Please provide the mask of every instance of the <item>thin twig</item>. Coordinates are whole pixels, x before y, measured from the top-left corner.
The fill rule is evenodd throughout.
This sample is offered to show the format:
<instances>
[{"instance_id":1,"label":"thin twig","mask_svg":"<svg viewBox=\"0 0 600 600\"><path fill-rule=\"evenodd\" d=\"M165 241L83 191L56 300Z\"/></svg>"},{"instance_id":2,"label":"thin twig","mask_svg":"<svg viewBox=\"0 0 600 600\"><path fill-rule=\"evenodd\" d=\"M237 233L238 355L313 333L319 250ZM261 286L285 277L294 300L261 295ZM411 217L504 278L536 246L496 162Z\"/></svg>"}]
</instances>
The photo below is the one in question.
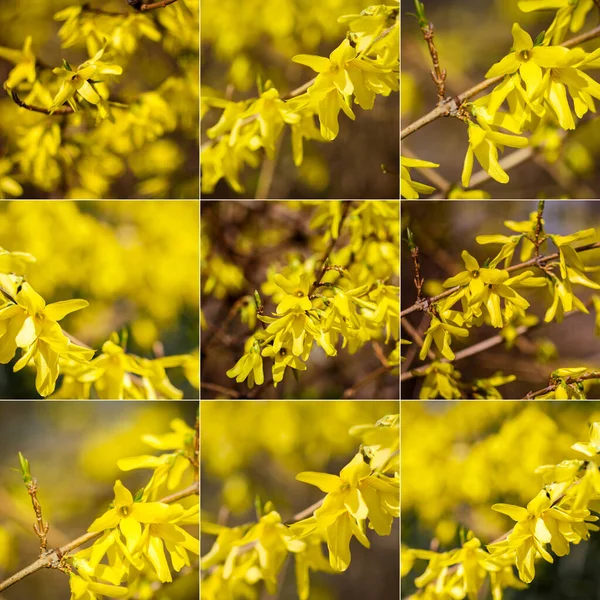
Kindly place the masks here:
<instances>
[{"instance_id":1,"label":"thin twig","mask_svg":"<svg viewBox=\"0 0 600 600\"><path fill-rule=\"evenodd\" d=\"M321 499L305 509L294 515L291 520L292 522L296 522L301 520L309 516L322 505L324 499Z\"/></svg>"},{"instance_id":2,"label":"thin twig","mask_svg":"<svg viewBox=\"0 0 600 600\"><path fill-rule=\"evenodd\" d=\"M440 193L433 197L437 197L446 198L453 185L445 177L440 174L438 169L415 167L414 170L428 180ZM418 158L404 143L402 146L402 155L406 157L417 159Z\"/></svg>"},{"instance_id":3,"label":"thin twig","mask_svg":"<svg viewBox=\"0 0 600 600\"><path fill-rule=\"evenodd\" d=\"M357 390L371 382L375 380L382 375L397 367L397 365L389 365L386 367L383 366L372 372L351 387L344 391L343 396L344 399L352 398L356 395Z\"/></svg>"},{"instance_id":4,"label":"thin twig","mask_svg":"<svg viewBox=\"0 0 600 600\"><path fill-rule=\"evenodd\" d=\"M433 68L430 72L432 79L436 85L438 98L438 104L442 104L446 97L445 87L446 69L441 69L439 62L439 56L434 41L434 28L433 23L430 22L420 28L424 38L428 46L428 49L432 60Z\"/></svg>"},{"instance_id":5,"label":"thin twig","mask_svg":"<svg viewBox=\"0 0 600 600\"><path fill-rule=\"evenodd\" d=\"M534 257L539 258L540 252L540 248L541 244L545 241L545 236L542 236L542 228L543 214L545 202L544 200L539 200L538 205L536 219L536 225L534 233Z\"/></svg>"},{"instance_id":6,"label":"thin twig","mask_svg":"<svg viewBox=\"0 0 600 600\"><path fill-rule=\"evenodd\" d=\"M423 285L425 280L421 275L420 271L420 267L419 250L418 246L414 246L411 250L411 257L413 261L415 271L415 275L413 280L415 285L417 296L417 301L421 301L421 294Z\"/></svg>"},{"instance_id":7,"label":"thin twig","mask_svg":"<svg viewBox=\"0 0 600 600\"><path fill-rule=\"evenodd\" d=\"M241 394L235 390L224 387L216 384L201 382L200 385L201 388L207 389L229 396L233 398L239 398Z\"/></svg>"},{"instance_id":8,"label":"thin twig","mask_svg":"<svg viewBox=\"0 0 600 600\"><path fill-rule=\"evenodd\" d=\"M40 557L45 555L47 548L47 536L49 529L49 523L43 520L42 508L37 496L37 480L33 478L26 483L27 492L31 498L32 505L36 516L36 523L34 523L33 528L40 541Z\"/></svg>"},{"instance_id":9,"label":"thin twig","mask_svg":"<svg viewBox=\"0 0 600 600\"><path fill-rule=\"evenodd\" d=\"M20 107L30 111L51 116L58 116L63 115L70 114L74 113L73 109L69 106L63 106L56 109L52 112L49 109L36 106L30 105L21 100L15 90L9 88L6 91L8 95L13 101L16 104Z\"/></svg>"},{"instance_id":10,"label":"thin twig","mask_svg":"<svg viewBox=\"0 0 600 600\"><path fill-rule=\"evenodd\" d=\"M338 230L339 233L337 237L332 236L323 257L320 262L320 273L313 283L308 294L308 296L312 295L318 286L327 270L329 256L333 250L337 242L340 237L343 225L351 205L352 201L347 200L343 202L342 213L340 219Z\"/></svg>"},{"instance_id":11,"label":"thin twig","mask_svg":"<svg viewBox=\"0 0 600 600\"><path fill-rule=\"evenodd\" d=\"M284 130L277 139L275 145L275 149L273 158L265 157L261 167L255 194L255 199L268 199L270 190L273 182L275 171L280 150L285 134L285 128Z\"/></svg>"},{"instance_id":12,"label":"thin twig","mask_svg":"<svg viewBox=\"0 0 600 600\"><path fill-rule=\"evenodd\" d=\"M404 370L408 371L417 354L418 343L411 345L406 354L405 359L402 365ZM423 313L421 320L418 327L416 331L421 339L423 333L427 327L428 317L428 313ZM402 319L401 323L405 323L406 319Z\"/></svg>"},{"instance_id":13,"label":"thin twig","mask_svg":"<svg viewBox=\"0 0 600 600\"><path fill-rule=\"evenodd\" d=\"M383 351L380 344L376 340L372 340L371 344L376 355L382 365L387 367L389 364L388 360Z\"/></svg>"},{"instance_id":14,"label":"thin twig","mask_svg":"<svg viewBox=\"0 0 600 600\"><path fill-rule=\"evenodd\" d=\"M600 379L600 371L593 371L577 376L571 376L564 378L564 382L568 385L574 385L590 379ZM522 399L533 399L556 390L561 385L561 381L555 381L555 382L540 390L530 392Z\"/></svg>"},{"instance_id":15,"label":"thin twig","mask_svg":"<svg viewBox=\"0 0 600 600\"><path fill-rule=\"evenodd\" d=\"M176 0L159 0L161 1L150 4L145 4L141 5L139 10L143 12L154 10L159 8L163 8L178 1Z\"/></svg>"},{"instance_id":16,"label":"thin twig","mask_svg":"<svg viewBox=\"0 0 600 600\"><path fill-rule=\"evenodd\" d=\"M420 334L406 318L402 318L401 321L402 328L405 329L418 346L422 348L424 343L422 336ZM430 348L427 353L428 357L432 360L436 360L436 356L434 352ZM408 367L403 365L405 370L407 371Z\"/></svg>"},{"instance_id":17,"label":"thin twig","mask_svg":"<svg viewBox=\"0 0 600 600\"><path fill-rule=\"evenodd\" d=\"M445 358L440 359L439 362L450 363L454 363L465 358L478 354L491 348L506 342L506 338L498 334L455 353L455 358L451 361ZM431 367L431 364L426 364L410 371L402 373L400 378L402 382L421 376ZM528 326L523 325L519 326L515 329L516 337L547 324L546 322L540 321L534 325ZM577 311L572 311L563 315L564 319L575 315L584 314Z\"/></svg>"}]
</instances>

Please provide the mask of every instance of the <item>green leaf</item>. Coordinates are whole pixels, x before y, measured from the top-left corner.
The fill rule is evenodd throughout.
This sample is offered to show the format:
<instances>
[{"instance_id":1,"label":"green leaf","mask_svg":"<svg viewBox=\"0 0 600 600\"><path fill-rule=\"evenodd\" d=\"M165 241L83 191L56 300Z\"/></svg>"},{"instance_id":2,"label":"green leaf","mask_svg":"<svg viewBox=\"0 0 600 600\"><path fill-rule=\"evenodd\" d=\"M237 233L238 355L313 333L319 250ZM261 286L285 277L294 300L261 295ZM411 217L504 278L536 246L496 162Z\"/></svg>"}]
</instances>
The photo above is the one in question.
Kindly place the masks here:
<instances>
[{"instance_id":1,"label":"green leaf","mask_svg":"<svg viewBox=\"0 0 600 600\"><path fill-rule=\"evenodd\" d=\"M415 249L416 245L414 241L414 236L412 230L410 230L407 226L406 231L406 240L411 251Z\"/></svg>"},{"instance_id":2,"label":"green leaf","mask_svg":"<svg viewBox=\"0 0 600 600\"><path fill-rule=\"evenodd\" d=\"M260 314L263 309L263 305L258 291L256 289L254 292L254 297L256 305L257 310Z\"/></svg>"},{"instance_id":3,"label":"green leaf","mask_svg":"<svg viewBox=\"0 0 600 600\"><path fill-rule=\"evenodd\" d=\"M546 31L544 30L542 31L541 31L535 39L534 42L534 46L539 46L543 44L545 37Z\"/></svg>"},{"instance_id":4,"label":"green leaf","mask_svg":"<svg viewBox=\"0 0 600 600\"><path fill-rule=\"evenodd\" d=\"M19 452L19 458L21 471L23 478L24 483L31 483L32 477L30 471L30 465L28 460L23 456L21 452Z\"/></svg>"},{"instance_id":5,"label":"green leaf","mask_svg":"<svg viewBox=\"0 0 600 600\"><path fill-rule=\"evenodd\" d=\"M123 328L121 331L120 340L120 345L123 349L126 352L129 334L129 333L127 328Z\"/></svg>"},{"instance_id":6,"label":"green leaf","mask_svg":"<svg viewBox=\"0 0 600 600\"><path fill-rule=\"evenodd\" d=\"M63 60L63 65L65 69L72 72L73 70L69 63L64 59Z\"/></svg>"},{"instance_id":7,"label":"green leaf","mask_svg":"<svg viewBox=\"0 0 600 600\"><path fill-rule=\"evenodd\" d=\"M419 26L422 28L428 26L428 21L426 17L425 12L424 3L420 0L414 0L416 12L416 16L419 22Z\"/></svg>"},{"instance_id":8,"label":"green leaf","mask_svg":"<svg viewBox=\"0 0 600 600\"><path fill-rule=\"evenodd\" d=\"M258 519L262 518L263 515L263 511L261 499L259 495L258 494L255 498L254 503L256 514Z\"/></svg>"}]
</instances>

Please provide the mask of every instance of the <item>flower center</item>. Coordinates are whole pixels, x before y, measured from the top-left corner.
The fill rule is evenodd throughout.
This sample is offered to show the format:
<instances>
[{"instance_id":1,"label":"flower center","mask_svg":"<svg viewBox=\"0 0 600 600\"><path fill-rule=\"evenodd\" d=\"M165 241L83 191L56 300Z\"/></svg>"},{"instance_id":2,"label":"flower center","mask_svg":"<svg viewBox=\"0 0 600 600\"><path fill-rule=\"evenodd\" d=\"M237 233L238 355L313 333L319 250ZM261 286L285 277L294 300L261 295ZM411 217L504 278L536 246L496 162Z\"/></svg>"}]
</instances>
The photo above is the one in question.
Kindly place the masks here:
<instances>
[{"instance_id":1,"label":"flower center","mask_svg":"<svg viewBox=\"0 0 600 600\"><path fill-rule=\"evenodd\" d=\"M522 52L521 50L520 56L522 60L527 61L531 58L531 54L529 50L523 50Z\"/></svg>"},{"instance_id":2,"label":"flower center","mask_svg":"<svg viewBox=\"0 0 600 600\"><path fill-rule=\"evenodd\" d=\"M297 297L303 297L304 295L304 294L301 290L297 290L295 294L296 294Z\"/></svg>"},{"instance_id":3,"label":"flower center","mask_svg":"<svg viewBox=\"0 0 600 600\"><path fill-rule=\"evenodd\" d=\"M479 270L475 270L471 272L472 279L473 278L477 278L481 275L480 274Z\"/></svg>"},{"instance_id":4,"label":"flower center","mask_svg":"<svg viewBox=\"0 0 600 600\"><path fill-rule=\"evenodd\" d=\"M128 517L131 511L129 506L124 506L119 508L119 512L122 517Z\"/></svg>"},{"instance_id":5,"label":"flower center","mask_svg":"<svg viewBox=\"0 0 600 600\"><path fill-rule=\"evenodd\" d=\"M282 348L279 352L279 353L281 356L285 356L287 353L286 349Z\"/></svg>"}]
</instances>

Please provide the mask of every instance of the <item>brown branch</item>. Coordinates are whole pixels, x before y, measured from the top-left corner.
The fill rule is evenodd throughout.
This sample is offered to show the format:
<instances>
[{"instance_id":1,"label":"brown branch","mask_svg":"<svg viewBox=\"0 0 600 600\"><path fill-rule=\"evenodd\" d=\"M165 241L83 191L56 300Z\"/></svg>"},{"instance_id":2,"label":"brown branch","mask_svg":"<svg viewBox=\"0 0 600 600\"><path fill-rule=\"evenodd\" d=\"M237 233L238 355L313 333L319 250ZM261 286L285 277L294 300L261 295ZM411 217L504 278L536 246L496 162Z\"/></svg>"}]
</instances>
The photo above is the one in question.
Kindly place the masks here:
<instances>
[{"instance_id":1,"label":"brown branch","mask_svg":"<svg viewBox=\"0 0 600 600\"><path fill-rule=\"evenodd\" d=\"M301 520L309 516L322 505L324 499L321 499L305 509L294 515L291 520L292 522L296 522Z\"/></svg>"},{"instance_id":2,"label":"brown branch","mask_svg":"<svg viewBox=\"0 0 600 600\"><path fill-rule=\"evenodd\" d=\"M36 516L36 522L33 526L33 529L40 541L40 557L43 557L47 549L47 536L49 529L49 524L43 518L41 505L37 497L37 480L33 478L26 483L27 492L31 498L32 505Z\"/></svg>"},{"instance_id":3,"label":"brown branch","mask_svg":"<svg viewBox=\"0 0 600 600\"><path fill-rule=\"evenodd\" d=\"M425 168L421 167L415 167L414 170L428 180L439 192L434 198L438 197L442 198L446 198L453 185L445 177L440 174L438 169ZM403 143L401 151L403 156L416 159L419 158Z\"/></svg>"},{"instance_id":4,"label":"brown branch","mask_svg":"<svg viewBox=\"0 0 600 600\"><path fill-rule=\"evenodd\" d=\"M402 364L403 370L408 371L412 363L417 355L417 351L418 343L410 346L406 354L404 362ZM426 330L427 326L428 317L427 313L424 313L418 327L417 326L416 332L422 340L422 333ZM408 319L402 319L400 323L408 322ZM435 357L435 353L433 356Z\"/></svg>"},{"instance_id":5,"label":"brown branch","mask_svg":"<svg viewBox=\"0 0 600 600\"><path fill-rule=\"evenodd\" d=\"M402 328L405 329L418 346L422 348L424 343L423 339L421 335L406 318L402 318L401 321ZM428 356L432 361L436 360L436 356L434 352L430 348L428 351ZM408 367L405 365L404 370L408 371Z\"/></svg>"},{"instance_id":6,"label":"brown branch","mask_svg":"<svg viewBox=\"0 0 600 600\"><path fill-rule=\"evenodd\" d=\"M30 111L51 116L58 116L75 113L70 106L63 106L56 109L52 112L49 109L31 105L26 103L20 99L15 90L9 88L5 90L7 94L13 101L16 104L20 107Z\"/></svg>"},{"instance_id":7,"label":"brown branch","mask_svg":"<svg viewBox=\"0 0 600 600\"><path fill-rule=\"evenodd\" d=\"M260 200L269 198L269 194L273 181L280 150L286 132L285 128L275 142L275 149L273 158L265 157L261 166L257 185L255 193L255 199Z\"/></svg>"},{"instance_id":8,"label":"brown branch","mask_svg":"<svg viewBox=\"0 0 600 600\"><path fill-rule=\"evenodd\" d=\"M87 533L57 549L50 550L43 556L12 576L0 583L0 592L3 591L26 577L44 568L51 568L59 563L65 554L101 536L104 531ZM186 488L162 499L158 501L168 504L192 495L196 495L200 492L198 483L194 483Z\"/></svg>"},{"instance_id":9,"label":"brown branch","mask_svg":"<svg viewBox=\"0 0 600 600\"><path fill-rule=\"evenodd\" d=\"M416 121L410 124L401 131L401 140L423 127L443 116L457 116L459 110L464 101L476 95L503 80L505 76L499 76L481 82L454 98L447 99L431 111ZM591 40L600 37L600 26L598 26L588 32L572 38L560 45L570 48Z\"/></svg>"},{"instance_id":10,"label":"brown branch","mask_svg":"<svg viewBox=\"0 0 600 600\"><path fill-rule=\"evenodd\" d=\"M593 371L577 376L570 376L562 380L568 385L572 385L580 383L586 380L595 379L600 379L600 371ZM555 381L555 382L540 390L530 392L522 399L527 400L535 398L551 392L557 389L561 383L560 381Z\"/></svg>"},{"instance_id":11,"label":"brown branch","mask_svg":"<svg viewBox=\"0 0 600 600\"><path fill-rule=\"evenodd\" d=\"M409 307L400 312L400 316L403 317L418 310L426 310L434 303L449 296L464 286L455 286L433 297L426 298L413 304ZM509 272L529 267L543 265L559 258L559 253L554 253L549 255L539 257L535 257L524 262L510 266L505 270ZM577 253L600 248L600 242L595 242L574 249Z\"/></svg>"},{"instance_id":12,"label":"brown branch","mask_svg":"<svg viewBox=\"0 0 600 600\"><path fill-rule=\"evenodd\" d=\"M536 225L534 233L534 257L539 258L540 252L540 248L541 244L546 240L545 236L542 236L542 226L543 214L545 202L544 200L539 200L538 205L536 219Z\"/></svg>"},{"instance_id":13,"label":"brown branch","mask_svg":"<svg viewBox=\"0 0 600 600\"><path fill-rule=\"evenodd\" d=\"M203 382L200 382L200 387L206 389L207 389L223 394L227 395L233 398L239 398L241 394L235 390L231 389L215 384Z\"/></svg>"},{"instance_id":14,"label":"brown branch","mask_svg":"<svg viewBox=\"0 0 600 600\"><path fill-rule=\"evenodd\" d=\"M289 92L281 97L282 100L285 100L293 98L305 92L309 87L315 83L317 77L315 77L300 86Z\"/></svg>"},{"instance_id":15,"label":"brown branch","mask_svg":"<svg viewBox=\"0 0 600 600\"><path fill-rule=\"evenodd\" d=\"M439 62L439 56L434 41L434 28L433 23L429 22L421 27L424 39L427 43L433 66L433 68L430 72L432 79L436 85L438 98L438 104L442 104L446 98L445 85L446 74L446 69L441 69Z\"/></svg>"},{"instance_id":16,"label":"brown branch","mask_svg":"<svg viewBox=\"0 0 600 600\"><path fill-rule=\"evenodd\" d=\"M559 179L541 153L541 148L531 146L513 151L502 158L499 163L504 171L508 171L531 160L537 163L556 180L559 185L568 191L569 183L564 177ZM451 190L454 184L447 183L447 187L433 183L433 177L440 176L434 169L417 169L435 185L441 191L430 198L435 199L446 198L449 190ZM480 169L471 178L470 183L467 189L473 189L477 188L491 179L491 175L484 169ZM577 197L587 198L595 195L586 185L579 184L581 189ZM567 131L560 130L557 135L562 141L567 137ZM584 121L580 122L579 128L593 121L598 117L593 117ZM403 145L403 153L406 149Z\"/></svg>"},{"instance_id":17,"label":"brown branch","mask_svg":"<svg viewBox=\"0 0 600 600\"><path fill-rule=\"evenodd\" d=\"M380 344L376 340L372 340L371 344L376 355L382 365L388 367L389 363L386 356L382 349Z\"/></svg>"},{"instance_id":18,"label":"brown branch","mask_svg":"<svg viewBox=\"0 0 600 600\"><path fill-rule=\"evenodd\" d=\"M382 375L388 372L397 367L397 365L390 365L386 366L383 366L372 372L351 387L344 391L343 398L346 399L353 398L355 395L357 390L371 382L375 380Z\"/></svg>"},{"instance_id":19,"label":"brown branch","mask_svg":"<svg viewBox=\"0 0 600 600\"><path fill-rule=\"evenodd\" d=\"M167 6L177 2L177 0L159 0L161 1L149 4L142 4L139 9L143 12L145 12L161 8L165 8Z\"/></svg>"},{"instance_id":20,"label":"brown branch","mask_svg":"<svg viewBox=\"0 0 600 600\"><path fill-rule=\"evenodd\" d=\"M420 267L419 250L418 246L414 246L411 250L411 257L413 261L415 272L414 282L417 294L417 301L421 301L421 293L424 282L425 281L420 272Z\"/></svg>"},{"instance_id":21,"label":"brown branch","mask_svg":"<svg viewBox=\"0 0 600 600\"><path fill-rule=\"evenodd\" d=\"M450 363L454 363L465 358L475 355L505 342L506 338L498 334L455 353L455 358L451 361L445 358L440 359L439 362ZM401 381L407 381L417 377L421 376L431 367L430 363L401 374ZM521 325L515 329L517 337L527 332L547 324L546 322L541 321L531 326ZM563 319L579 314L583 314L578 311L572 311L563 315Z\"/></svg>"},{"instance_id":22,"label":"brown branch","mask_svg":"<svg viewBox=\"0 0 600 600\"><path fill-rule=\"evenodd\" d=\"M222 323L220 327L216 328L214 332L211 334L203 345L203 353L205 353L212 344L216 338L226 333L226 331L238 312L246 301L252 301L251 295L246 294L237 299L229 311L225 319Z\"/></svg>"},{"instance_id":23,"label":"brown branch","mask_svg":"<svg viewBox=\"0 0 600 600\"><path fill-rule=\"evenodd\" d=\"M454 363L465 358L469 357L501 344L506 341L505 338L498 334L456 353L453 361L443 358L438 362ZM410 371L402 373L400 378L402 382L421 376L431 367L431 362ZM517 335L520 335L537 326L526 327L528 326L520 326L516 328Z\"/></svg>"},{"instance_id":24,"label":"brown branch","mask_svg":"<svg viewBox=\"0 0 600 600\"><path fill-rule=\"evenodd\" d=\"M332 235L323 257L320 262L320 273L313 283L308 294L308 296L312 295L317 288L327 270L328 265L327 263L329 256L333 250L340 236L344 222L346 218L352 203L352 201L347 200L343 202L342 212L338 229L338 236L334 238Z\"/></svg>"}]
</instances>

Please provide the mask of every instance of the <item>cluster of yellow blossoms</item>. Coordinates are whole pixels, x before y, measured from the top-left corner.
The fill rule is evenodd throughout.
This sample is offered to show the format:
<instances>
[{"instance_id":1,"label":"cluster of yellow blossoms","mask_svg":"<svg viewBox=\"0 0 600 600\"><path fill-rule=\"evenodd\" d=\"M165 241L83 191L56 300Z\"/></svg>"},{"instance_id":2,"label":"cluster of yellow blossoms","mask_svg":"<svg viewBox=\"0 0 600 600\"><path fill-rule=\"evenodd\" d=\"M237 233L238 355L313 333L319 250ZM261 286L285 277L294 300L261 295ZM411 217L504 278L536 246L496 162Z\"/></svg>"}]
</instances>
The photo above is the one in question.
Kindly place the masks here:
<instances>
[{"instance_id":1,"label":"cluster of yellow blossoms","mask_svg":"<svg viewBox=\"0 0 600 600\"><path fill-rule=\"evenodd\" d=\"M580 285L600 291L600 285L587 276L587 272L595 268L585 266L574 243L592 238L597 234L592 227L566 236L546 233L541 212L532 212L528 221L518 222L506 221L505 225L517 235L479 235L475 240L480 244L502 244L497 256L482 264L466 250L462 252L465 270L446 280L443 285L450 293L430 306L431 321L419 356L424 361L432 348L436 348L444 362L435 361L422 373L427 379L421 391L421 399L434 398L439 394L448 399L464 397L459 373L447 361L453 361L456 356L451 344L455 338L467 339L471 328L489 325L499 329L509 345L514 339L516 328L522 325L532 326L538 322L538 318L527 314L530 303L519 292L519 288L546 288L552 301L544 316L544 322L561 322L565 313L575 310L588 313L588 307L574 294L573 285ZM477 394L487 388L489 396L479 395L474 397L500 397L495 388L515 378L498 375L474 386ZM540 260L539 248L550 240L557 249L558 259L530 261L532 257ZM566 386L560 385L544 398L567 398L573 393ZM580 374L587 370L559 369L552 377L558 379ZM511 265L516 248L521 244L520 258L523 266ZM512 275L517 268L522 272ZM455 309L460 302L460 310Z\"/></svg>"},{"instance_id":2,"label":"cluster of yellow blossoms","mask_svg":"<svg viewBox=\"0 0 600 600\"><path fill-rule=\"evenodd\" d=\"M464 114L459 117L467 123L469 144L464 162L461 181L463 188L469 188L475 158L491 178L501 183L508 183L509 176L498 160L499 151L505 147L524 148L530 145L544 147L554 136L557 129L568 130L576 129L576 119L581 119L588 111L596 112L594 99L600 99L600 84L585 72L590 69L597 69L600 65L600 48L588 53L582 47L566 47L563 43L568 32L577 32L583 27L587 14L596 6L592 0L522 0L517 4L523 12L548 9L557 11L551 25L534 39L517 23L512 26L513 45L511 51L487 71L486 78L501 78L501 82L488 94L469 104L463 104ZM402 194L408 198L417 198L419 193L431 193L435 188L412 181L408 168L438 167L436 163L415 159L403 159ZM523 137L524 132L531 132L531 138ZM509 108L507 112L499 110L505 105Z\"/></svg>"},{"instance_id":3,"label":"cluster of yellow blossoms","mask_svg":"<svg viewBox=\"0 0 600 600\"><path fill-rule=\"evenodd\" d=\"M63 49L83 46L89 58L76 67L63 58L62 66L54 67L45 63L34 49L43 45L44 41L27 36L21 50L0 46L0 58L14 64L3 86L15 104L4 106L3 135L7 140L7 152L0 162L0 198L23 195L23 184L29 184L48 193L61 186L61 197L85 199L110 197L110 186L129 169L138 180L135 197L168 197L198 197L197 182L184 178L174 195L174 173L184 162L183 152L173 141L160 139L177 128L191 140L198 137L198 61L194 58L198 50L199 0L179 0L153 18L126 5L123 11L115 12L80 4L64 8L54 15L54 19L63 23L58 34ZM130 66L139 43L144 38L162 47L167 58L178 63L177 73L166 78L159 87L115 101L110 82L132 72ZM69 127L62 126L57 115L68 117Z\"/></svg>"},{"instance_id":4,"label":"cluster of yellow blossoms","mask_svg":"<svg viewBox=\"0 0 600 600\"><path fill-rule=\"evenodd\" d=\"M339 130L338 116L341 109L350 119L355 120L353 104L357 104L364 110L372 109L376 95L387 96L398 89L399 38L398 7L381 5L367 7L361 14L342 17L340 21L348 24L349 30L345 39L328 57L301 54L293 57L294 61L309 67L318 74L306 92L285 101L270 81L259 87L259 98L235 102L218 97L202 96L203 114L213 107L224 110L217 124L207 130L208 141L202 148L202 191L210 194L223 177L235 192L242 193L244 188L240 180L240 172L246 164L255 167L260 163L260 149L270 158L274 157L276 144L286 125L290 125L294 163L299 167L303 161L303 139L330 141L337 137ZM314 115L318 116L320 128L315 125Z\"/></svg>"},{"instance_id":5,"label":"cluster of yellow blossoms","mask_svg":"<svg viewBox=\"0 0 600 600\"><path fill-rule=\"evenodd\" d=\"M318 486L326 495L311 517L286 525L270 501L258 515L258 522L231 528L201 521L201 532L218 536L210 551L201 558L202 581L201 600L216 600L223 597L244 597L254 600L260 595L255 584L263 582L269 594L277 593L277 575L289 553L295 555L297 588L300 600L307 600L310 596L309 571L343 572L350 566L350 543L353 536L368 549L370 542L366 535L367 525L379 535L390 535L393 519L399 516L400 489L399 484L399 415L387 415L374 425L357 426L350 430L351 434L360 436L365 444L349 463L342 469L339 476L324 473L302 472L295 479ZM323 555L322 542L327 542L329 560Z\"/></svg>"},{"instance_id":6,"label":"cluster of yellow blossoms","mask_svg":"<svg viewBox=\"0 0 600 600\"><path fill-rule=\"evenodd\" d=\"M481 542L470 532L460 549L439 553L431 551L403 549L402 571L404 576L411 570L416 559L429 561L426 571L414 581L418 591L409 598L433 600L459 600L463 598L475 599L484 585L488 585L495 600L502 600L505 588L523 588L535 578L535 562L542 558L549 562L555 562L547 547L558 557L570 553L570 545L589 539L591 531L600 530L594 523L599 519L589 511L591 504L600 498L600 475L598 469L598 455L600 451L600 422L591 425L590 441L573 444L572 449L584 455L585 459L565 460L558 464L541 466L536 471L544 480L544 488L528 503L526 508L507 504L494 504L493 509L512 518L517 523L507 534L483 548ZM519 578L515 577L513 566L517 567Z\"/></svg>"},{"instance_id":7,"label":"cluster of yellow blossoms","mask_svg":"<svg viewBox=\"0 0 600 600\"><path fill-rule=\"evenodd\" d=\"M274 267L268 271L269 280L261 289L271 297L276 305L275 317L263 316L259 297L256 306L258 319L267 325L265 329L256 331L245 343L245 353L233 367L227 371L227 375L239 382L246 380L250 388L264 383L263 357L272 359L272 378L275 386L282 381L287 368L304 371L315 342L329 356L337 356L339 341L352 354L370 340L384 337L385 343L399 338L399 287L385 282L397 275L398 250L396 245L399 203L365 201L350 209L342 227L347 227L350 233L350 243L329 256L329 264L325 265L321 280L315 282L316 258L311 258L303 262L295 261L278 272ZM322 202L313 218L312 226L328 226L324 242L339 238L344 203L340 201ZM399 356L391 350L389 364L398 364Z\"/></svg>"},{"instance_id":8,"label":"cluster of yellow blossoms","mask_svg":"<svg viewBox=\"0 0 600 600\"><path fill-rule=\"evenodd\" d=\"M32 255L20 252L12 253L0 248L0 362L6 364L13 359L18 349L22 349L22 355L13 367L14 372L32 364L36 369L36 389L41 396L48 396L54 392L59 373L64 374L62 387L53 397L68 399L87 399L96 396L103 399L154 399L158 398L179 399L184 394L172 385L167 376L165 368L184 367L191 382L197 378L196 367L197 363L192 355L169 356L150 360L127 354L116 333L103 345L101 354L93 358L95 351L74 341L62 329L58 322L67 315L88 306L88 302L81 299L68 300L49 304L35 291L25 277L27 265L36 260Z\"/></svg>"},{"instance_id":9,"label":"cluster of yellow blossoms","mask_svg":"<svg viewBox=\"0 0 600 600\"><path fill-rule=\"evenodd\" d=\"M173 581L172 570L177 572L192 565L190 554L199 556L199 540L188 533L183 527L198 525L199 505L197 501L182 500L165 502L161 500L197 480L198 458L196 446L198 434L181 419L174 419L171 423L172 432L162 435L147 435L142 438L152 448L170 452L157 456L148 455L120 460L117 465L124 471L135 469L152 469L153 473L147 485L134 496L118 479L114 486L114 500L108 510L90 525L88 533L103 533L91 546L65 558L64 562L69 573L72 600L95 600L100 597L123 598L149 597L157 582L164 583Z\"/></svg>"}]
</instances>

